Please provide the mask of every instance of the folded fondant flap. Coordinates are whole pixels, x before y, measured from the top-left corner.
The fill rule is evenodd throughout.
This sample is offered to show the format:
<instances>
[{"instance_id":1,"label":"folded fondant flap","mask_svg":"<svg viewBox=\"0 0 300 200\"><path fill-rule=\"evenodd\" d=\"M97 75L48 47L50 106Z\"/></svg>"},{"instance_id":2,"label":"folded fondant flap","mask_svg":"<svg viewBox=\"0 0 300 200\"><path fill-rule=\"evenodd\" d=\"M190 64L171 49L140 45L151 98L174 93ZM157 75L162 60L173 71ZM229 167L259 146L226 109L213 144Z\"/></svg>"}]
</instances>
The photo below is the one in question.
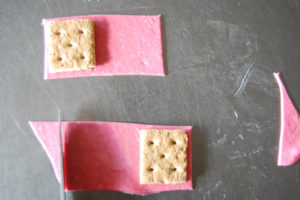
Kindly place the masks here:
<instances>
[{"instance_id":1,"label":"folded fondant flap","mask_svg":"<svg viewBox=\"0 0 300 200\"><path fill-rule=\"evenodd\" d=\"M65 181L65 189L69 191L84 190L111 190L134 194L146 194L174 190L192 190L192 184L191 142L191 133L192 127L188 126L163 126L139 124L111 122L61 122L64 153ZM188 161L187 172L187 180L185 183L173 184L140 184L139 173L139 134L142 129L178 129L185 130L188 136L188 142L187 157ZM52 164L56 176L59 181L60 175L59 139L58 122L29 122L31 127L44 149Z\"/></svg>"}]
</instances>

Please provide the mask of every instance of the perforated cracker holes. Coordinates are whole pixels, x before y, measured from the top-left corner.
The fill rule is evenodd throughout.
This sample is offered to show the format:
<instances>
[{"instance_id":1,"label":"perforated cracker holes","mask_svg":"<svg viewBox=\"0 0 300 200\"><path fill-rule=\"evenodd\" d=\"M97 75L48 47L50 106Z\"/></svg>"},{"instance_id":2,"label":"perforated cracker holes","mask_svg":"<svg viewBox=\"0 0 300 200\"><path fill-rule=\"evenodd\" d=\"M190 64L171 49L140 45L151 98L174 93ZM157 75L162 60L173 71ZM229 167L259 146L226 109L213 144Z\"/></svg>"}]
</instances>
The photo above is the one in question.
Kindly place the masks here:
<instances>
[{"instance_id":1,"label":"perforated cracker holes","mask_svg":"<svg viewBox=\"0 0 300 200\"><path fill-rule=\"evenodd\" d=\"M51 21L46 22L45 27L45 39L46 43L47 63L50 73L69 71L84 70L89 70L96 66L95 51L94 24L93 20L87 19L79 19L75 20Z\"/></svg>"},{"instance_id":2,"label":"perforated cracker holes","mask_svg":"<svg viewBox=\"0 0 300 200\"><path fill-rule=\"evenodd\" d=\"M165 183L172 184L186 182L187 170L187 142L188 138L186 132L183 130L143 130L140 135L140 184L150 184Z\"/></svg>"}]
</instances>

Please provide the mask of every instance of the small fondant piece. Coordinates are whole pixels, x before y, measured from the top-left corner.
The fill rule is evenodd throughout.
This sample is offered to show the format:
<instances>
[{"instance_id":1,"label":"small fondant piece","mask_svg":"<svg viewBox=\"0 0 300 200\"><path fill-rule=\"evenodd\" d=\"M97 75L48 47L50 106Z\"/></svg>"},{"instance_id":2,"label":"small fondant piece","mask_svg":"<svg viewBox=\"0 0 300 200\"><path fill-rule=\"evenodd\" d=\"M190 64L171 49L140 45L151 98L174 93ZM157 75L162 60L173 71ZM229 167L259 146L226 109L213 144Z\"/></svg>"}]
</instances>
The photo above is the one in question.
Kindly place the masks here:
<instances>
[{"instance_id":1,"label":"small fondant piece","mask_svg":"<svg viewBox=\"0 0 300 200\"><path fill-rule=\"evenodd\" d=\"M289 97L284 85L280 77L279 73L274 73L274 76L278 84L280 92L280 137L279 142L278 159L277 164L280 166L286 166L291 165L296 162L300 159L300 118L299 114L296 109Z\"/></svg>"},{"instance_id":2,"label":"small fondant piece","mask_svg":"<svg viewBox=\"0 0 300 200\"><path fill-rule=\"evenodd\" d=\"M96 66L90 70L68 71L57 73L50 73L51 69L49 65L49 58L47 55L47 48L45 52L44 79L56 79L80 77L93 76L135 75L142 75L165 76L163 60L163 53L161 29L161 16L145 16L123 15L96 15L92 16L83 16L59 18L47 19L43 20L44 29L48 23L54 21L86 19L94 21L95 48L96 58ZM45 39L45 48L47 45L47 40ZM65 43L66 47L70 44ZM45 37L47 37L45 30Z\"/></svg>"},{"instance_id":3,"label":"small fondant piece","mask_svg":"<svg viewBox=\"0 0 300 200\"><path fill-rule=\"evenodd\" d=\"M127 123L105 122L61 122L62 139L64 151L65 183L65 188L67 191L90 190L111 190L134 194L147 194L175 190L192 190L191 135L192 126L163 126L139 124ZM187 135L187 154L186 181L182 183L172 184L140 184L139 170L140 152L140 131L150 129L181 130ZM60 163L58 122L29 122L30 125L50 160L55 172L57 179L60 180Z\"/></svg>"}]
</instances>

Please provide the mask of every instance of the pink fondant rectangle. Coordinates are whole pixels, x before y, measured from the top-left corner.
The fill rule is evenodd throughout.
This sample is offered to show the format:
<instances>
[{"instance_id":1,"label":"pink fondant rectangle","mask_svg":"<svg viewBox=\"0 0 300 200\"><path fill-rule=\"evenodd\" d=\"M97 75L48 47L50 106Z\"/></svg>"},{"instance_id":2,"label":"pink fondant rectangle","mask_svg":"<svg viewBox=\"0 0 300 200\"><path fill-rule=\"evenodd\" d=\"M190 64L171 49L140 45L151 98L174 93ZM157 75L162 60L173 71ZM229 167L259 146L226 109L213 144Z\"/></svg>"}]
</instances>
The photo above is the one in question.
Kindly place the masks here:
<instances>
[{"instance_id":1,"label":"pink fondant rectangle","mask_svg":"<svg viewBox=\"0 0 300 200\"><path fill-rule=\"evenodd\" d=\"M111 190L134 194L147 194L173 190L192 190L192 166L191 143L191 136L192 126L164 126L128 123L108 122L62 122L62 133L64 146L65 188L67 191L90 190ZM187 172L187 180L185 183L171 184L140 184L139 173L139 149L140 131L144 129L176 129L185 130L188 136L188 142L187 157L188 161ZM58 122L29 122L36 136L42 145L48 156L51 162L58 180L60 176L60 164L59 143Z\"/></svg>"},{"instance_id":2,"label":"pink fondant rectangle","mask_svg":"<svg viewBox=\"0 0 300 200\"><path fill-rule=\"evenodd\" d=\"M91 15L89 16L82 16L58 18L43 19L42 24L55 20L78 19L92 19L94 22L96 57L96 67L91 70L89 70L66 72L50 73L47 59L47 49L46 44L45 45L44 79L55 79L81 77L92 76L103 76L126 75L142 75L165 76L161 30L161 15L153 16L116 15Z\"/></svg>"}]
</instances>

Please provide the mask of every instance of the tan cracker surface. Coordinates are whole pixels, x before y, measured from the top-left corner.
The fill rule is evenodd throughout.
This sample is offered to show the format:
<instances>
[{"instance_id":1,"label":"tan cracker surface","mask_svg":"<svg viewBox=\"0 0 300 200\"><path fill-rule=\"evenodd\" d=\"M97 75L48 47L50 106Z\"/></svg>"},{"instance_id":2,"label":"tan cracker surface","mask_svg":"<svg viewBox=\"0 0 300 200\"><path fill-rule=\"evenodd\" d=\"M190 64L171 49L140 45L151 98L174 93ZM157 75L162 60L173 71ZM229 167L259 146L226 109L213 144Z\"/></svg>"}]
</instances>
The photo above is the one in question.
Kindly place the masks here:
<instances>
[{"instance_id":1,"label":"tan cracker surface","mask_svg":"<svg viewBox=\"0 0 300 200\"><path fill-rule=\"evenodd\" d=\"M85 19L77 19L75 20L52 21L48 21L45 25L46 46L49 70L50 73L69 71L84 70L88 70L96 66L95 51L94 24L93 20Z\"/></svg>"},{"instance_id":2,"label":"tan cracker surface","mask_svg":"<svg viewBox=\"0 0 300 200\"><path fill-rule=\"evenodd\" d=\"M187 168L187 142L188 138L186 132L183 130L142 130L140 137L140 184L148 184L165 183L172 184L186 182L186 178L187 174L186 170Z\"/></svg>"}]
</instances>

